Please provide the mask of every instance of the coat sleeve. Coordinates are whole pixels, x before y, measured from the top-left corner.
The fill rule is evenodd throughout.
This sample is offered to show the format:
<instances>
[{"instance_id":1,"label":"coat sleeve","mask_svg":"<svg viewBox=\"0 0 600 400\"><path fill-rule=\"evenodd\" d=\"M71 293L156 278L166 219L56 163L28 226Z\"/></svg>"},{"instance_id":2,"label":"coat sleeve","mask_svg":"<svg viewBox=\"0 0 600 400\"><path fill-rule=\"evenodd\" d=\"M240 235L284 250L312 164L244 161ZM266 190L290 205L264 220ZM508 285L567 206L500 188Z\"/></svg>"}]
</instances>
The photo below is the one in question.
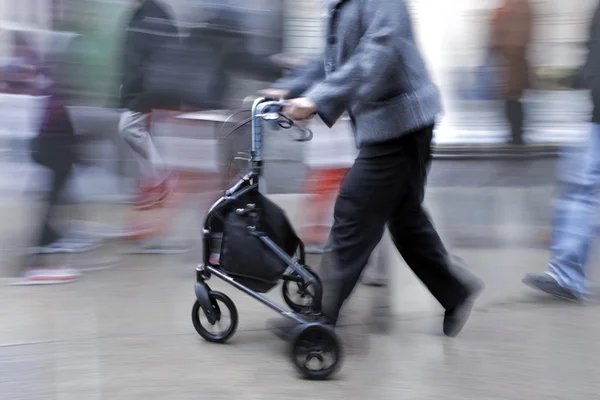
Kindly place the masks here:
<instances>
[{"instance_id":1,"label":"coat sleeve","mask_svg":"<svg viewBox=\"0 0 600 400\"><path fill-rule=\"evenodd\" d=\"M277 81L272 88L288 90L290 92L288 97L291 98L299 97L311 87L325 78L324 61L324 56L320 56L315 58L305 65L297 69L287 76Z\"/></svg>"},{"instance_id":2,"label":"coat sleeve","mask_svg":"<svg viewBox=\"0 0 600 400\"><path fill-rule=\"evenodd\" d=\"M357 102L373 93L380 92L388 84L387 80L391 69L397 68L400 61L400 51L398 47L402 40L412 35L409 17L404 1L392 0L370 0L368 7L363 7L361 17L365 31L354 52L348 60L335 71L330 74L322 81L313 86L305 95L316 103L319 116L330 128L348 108L351 102Z\"/></svg>"}]
</instances>

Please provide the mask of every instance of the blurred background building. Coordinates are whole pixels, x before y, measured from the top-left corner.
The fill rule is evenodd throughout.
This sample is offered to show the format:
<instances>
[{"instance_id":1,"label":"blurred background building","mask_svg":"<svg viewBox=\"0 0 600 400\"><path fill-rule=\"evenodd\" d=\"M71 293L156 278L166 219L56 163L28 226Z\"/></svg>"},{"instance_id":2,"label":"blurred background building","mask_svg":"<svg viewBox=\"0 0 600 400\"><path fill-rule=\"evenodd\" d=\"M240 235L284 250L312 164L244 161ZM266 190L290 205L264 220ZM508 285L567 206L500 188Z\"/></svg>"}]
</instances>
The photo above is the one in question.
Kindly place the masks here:
<instances>
[{"instance_id":1,"label":"blurred background building","mask_svg":"<svg viewBox=\"0 0 600 400\"><path fill-rule=\"evenodd\" d=\"M114 107L118 88L119 45L128 11L133 5L132 0L1 0L0 5L0 64L14 56L16 32L20 32L41 59L59 58L61 83L70 96L70 104L80 106ZM437 138L446 137L450 140L477 140L504 134L505 127L498 104L490 101L468 101L464 93L475 88L477 71L486 65L486 47L489 35L491 13L499 4L500 0L406 0L413 14L417 34L429 63L430 68L442 90L446 109L445 117ZM566 89L559 85L560 78L569 74L582 63L585 52L584 45L594 0L533 0L534 18L534 32L530 55L535 78L533 95L527 95L532 108L553 110L546 113L535 111L530 113L533 123L531 130L540 131L551 128L536 126L536 120L555 126L583 122L587 114L585 95L570 93L569 107L559 110L562 119L557 120L555 107L561 107L563 97L556 97L555 91ZM229 4L243 9L251 47L258 52L270 54L284 53L301 60L320 52L324 26L325 0L231 0ZM172 7L183 31L189 23L190 10L196 9L210 0L162 0ZM231 94L232 105L267 83L237 76Z\"/></svg>"}]
</instances>

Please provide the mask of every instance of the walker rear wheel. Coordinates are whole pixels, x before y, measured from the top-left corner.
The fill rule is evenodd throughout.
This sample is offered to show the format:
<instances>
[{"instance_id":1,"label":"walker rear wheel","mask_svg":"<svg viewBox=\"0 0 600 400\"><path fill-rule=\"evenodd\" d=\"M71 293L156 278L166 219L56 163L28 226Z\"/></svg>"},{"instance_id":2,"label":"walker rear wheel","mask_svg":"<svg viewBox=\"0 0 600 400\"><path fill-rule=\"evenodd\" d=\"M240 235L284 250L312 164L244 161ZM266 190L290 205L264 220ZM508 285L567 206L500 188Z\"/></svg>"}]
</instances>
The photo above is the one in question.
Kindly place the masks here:
<instances>
[{"instance_id":1,"label":"walker rear wheel","mask_svg":"<svg viewBox=\"0 0 600 400\"><path fill-rule=\"evenodd\" d=\"M336 335L332 328L322 325L314 324L303 328L293 341L291 354L293 363L296 368L306 379L313 380L325 380L335 374L341 365L342 359L342 348Z\"/></svg>"}]
</instances>

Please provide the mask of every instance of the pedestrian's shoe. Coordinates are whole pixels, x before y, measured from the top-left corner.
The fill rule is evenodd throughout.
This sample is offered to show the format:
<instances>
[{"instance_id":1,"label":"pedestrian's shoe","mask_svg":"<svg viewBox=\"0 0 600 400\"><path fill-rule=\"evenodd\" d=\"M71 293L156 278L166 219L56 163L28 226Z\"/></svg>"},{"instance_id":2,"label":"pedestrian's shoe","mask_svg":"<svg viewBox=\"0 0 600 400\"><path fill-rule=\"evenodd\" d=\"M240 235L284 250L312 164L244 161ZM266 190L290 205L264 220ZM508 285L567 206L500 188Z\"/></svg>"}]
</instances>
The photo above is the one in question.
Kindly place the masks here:
<instances>
[{"instance_id":1,"label":"pedestrian's shoe","mask_svg":"<svg viewBox=\"0 0 600 400\"><path fill-rule=\"evenodd\" d=\"M461 332L469 318L475 301L485 286L481 280L478 279L469 285L469 293L458 305L451 309L446 309L443 324L443 331L446 336L451 337L456 337Z\"/></svg>"},{"instance_id":2,"label":"pedestrian's shoe","mask_svg":"<svg viewBox=\"0 0 600 400\"><path fill-rule=\"evenodd\" d=\"M126 254L171 255L187 253L190 250L189 247L181 244L167 242L163 240L152 238L153 239L139 240L133 243L124 250L125 255Z\"/></svg>"},{"instance_id":3,"label":"pedestrian's shoe","mask_svg":"<svg viewBox=\"0 0 600 400\"><path fill-rule=\"evenodd\" d=\"M91 251L97 249L100 245L100 241L62 238L54 242L44 246L35 247L30 250L30 254L34 255L49 254L74 253L81 253Z\"/></svg>"},{"instance_id":4,"label":"pedestrian's shoe","mask_svg":"<svg viewBox=\"0 0 600 400\"><path fill-rule=\"evenodd\" d=\"M157 207L169 198L172 192L176 178L173 174L169 174L166 178L159 183L151 183L145 182L141 184L135 198L135 208L139 210L145 210Z\"/></svg>"},{"instance_id":5,"label":"pedestrian's shoe","mask_svg":"<svg viewBox=\"0 0 600 400\"><path fill-rule=\"evenodd\" d=\"M551 276L548 274L529 274L521 281L526 285L532 288L553 296L560 299L568 301L580 303L584 298L583 294L577 292L562 286Z\"/></svg>"},{"instance_id":6,"label":"pedestrian's shoe","mask_svg":"<svg viewBox=\"0 0 600 400\"><path fill-rule=\"evenodd\" d=\"M81 275L78 271L64 267L47 267L43 268L29 268L25 269L20 279L13 284L18 285L42 285L63 284L76 281Z\"/></svg>"}]
</instances>

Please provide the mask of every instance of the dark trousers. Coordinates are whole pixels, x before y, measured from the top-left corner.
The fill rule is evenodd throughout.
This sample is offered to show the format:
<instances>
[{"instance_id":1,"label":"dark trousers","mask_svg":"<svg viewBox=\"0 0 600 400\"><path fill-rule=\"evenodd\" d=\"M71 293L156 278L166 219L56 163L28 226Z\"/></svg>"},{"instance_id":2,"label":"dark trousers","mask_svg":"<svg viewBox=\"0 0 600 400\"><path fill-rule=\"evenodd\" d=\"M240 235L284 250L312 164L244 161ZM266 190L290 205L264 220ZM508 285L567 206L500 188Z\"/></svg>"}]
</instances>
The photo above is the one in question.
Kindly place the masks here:
<instances>
[{"instance_id":1,"label":"dark trousers","mask_svg":"<svg viewBox=\"0 0 600 400\"><path fill-rule=\"evenodd\" d=\"M507 100L505 104L505 109L506 117L509 123L511 132L511 139L512 143L518 145L523 144L524 113L523 106L520 100Z\"/></svg>"},{"instance_id":2,"label":"dark trousers","mask_svg":"<svg viewBox=\"0 0 600 400\"><path fill-rule=\"evenodd\" d=\"M40 232L37 241L37 246L44 246L54 242L62 237L52 226L51 221L57 205L60 203L61 197L71 174L75 160L73 139L69 137L58 136L54 137L51 136L37 137L32 153L34 161L50 170L51 174L50 190L46 194L43 203L43 208L41 213L40 228Z\"/></svg>"},{"instance_id":3,"label":"dark trousers","mask_svg":"<svg viewBox=\"0 0 600 400\"><path fill-rule=\"evenodd\" d=\"M335 323L341 307L357 283L370 256L382 237L386 222L396 247L409 266L445 309L451 309L468 296L467 281L460 278L451 268L447 253L441 240L422 206L426 179L431 157L432 125L417 132L406 135L394 141L363 148L344 181L335 205L334 222L321 267L324 284L323 312Z\"/></svg>"}]
</instances>

